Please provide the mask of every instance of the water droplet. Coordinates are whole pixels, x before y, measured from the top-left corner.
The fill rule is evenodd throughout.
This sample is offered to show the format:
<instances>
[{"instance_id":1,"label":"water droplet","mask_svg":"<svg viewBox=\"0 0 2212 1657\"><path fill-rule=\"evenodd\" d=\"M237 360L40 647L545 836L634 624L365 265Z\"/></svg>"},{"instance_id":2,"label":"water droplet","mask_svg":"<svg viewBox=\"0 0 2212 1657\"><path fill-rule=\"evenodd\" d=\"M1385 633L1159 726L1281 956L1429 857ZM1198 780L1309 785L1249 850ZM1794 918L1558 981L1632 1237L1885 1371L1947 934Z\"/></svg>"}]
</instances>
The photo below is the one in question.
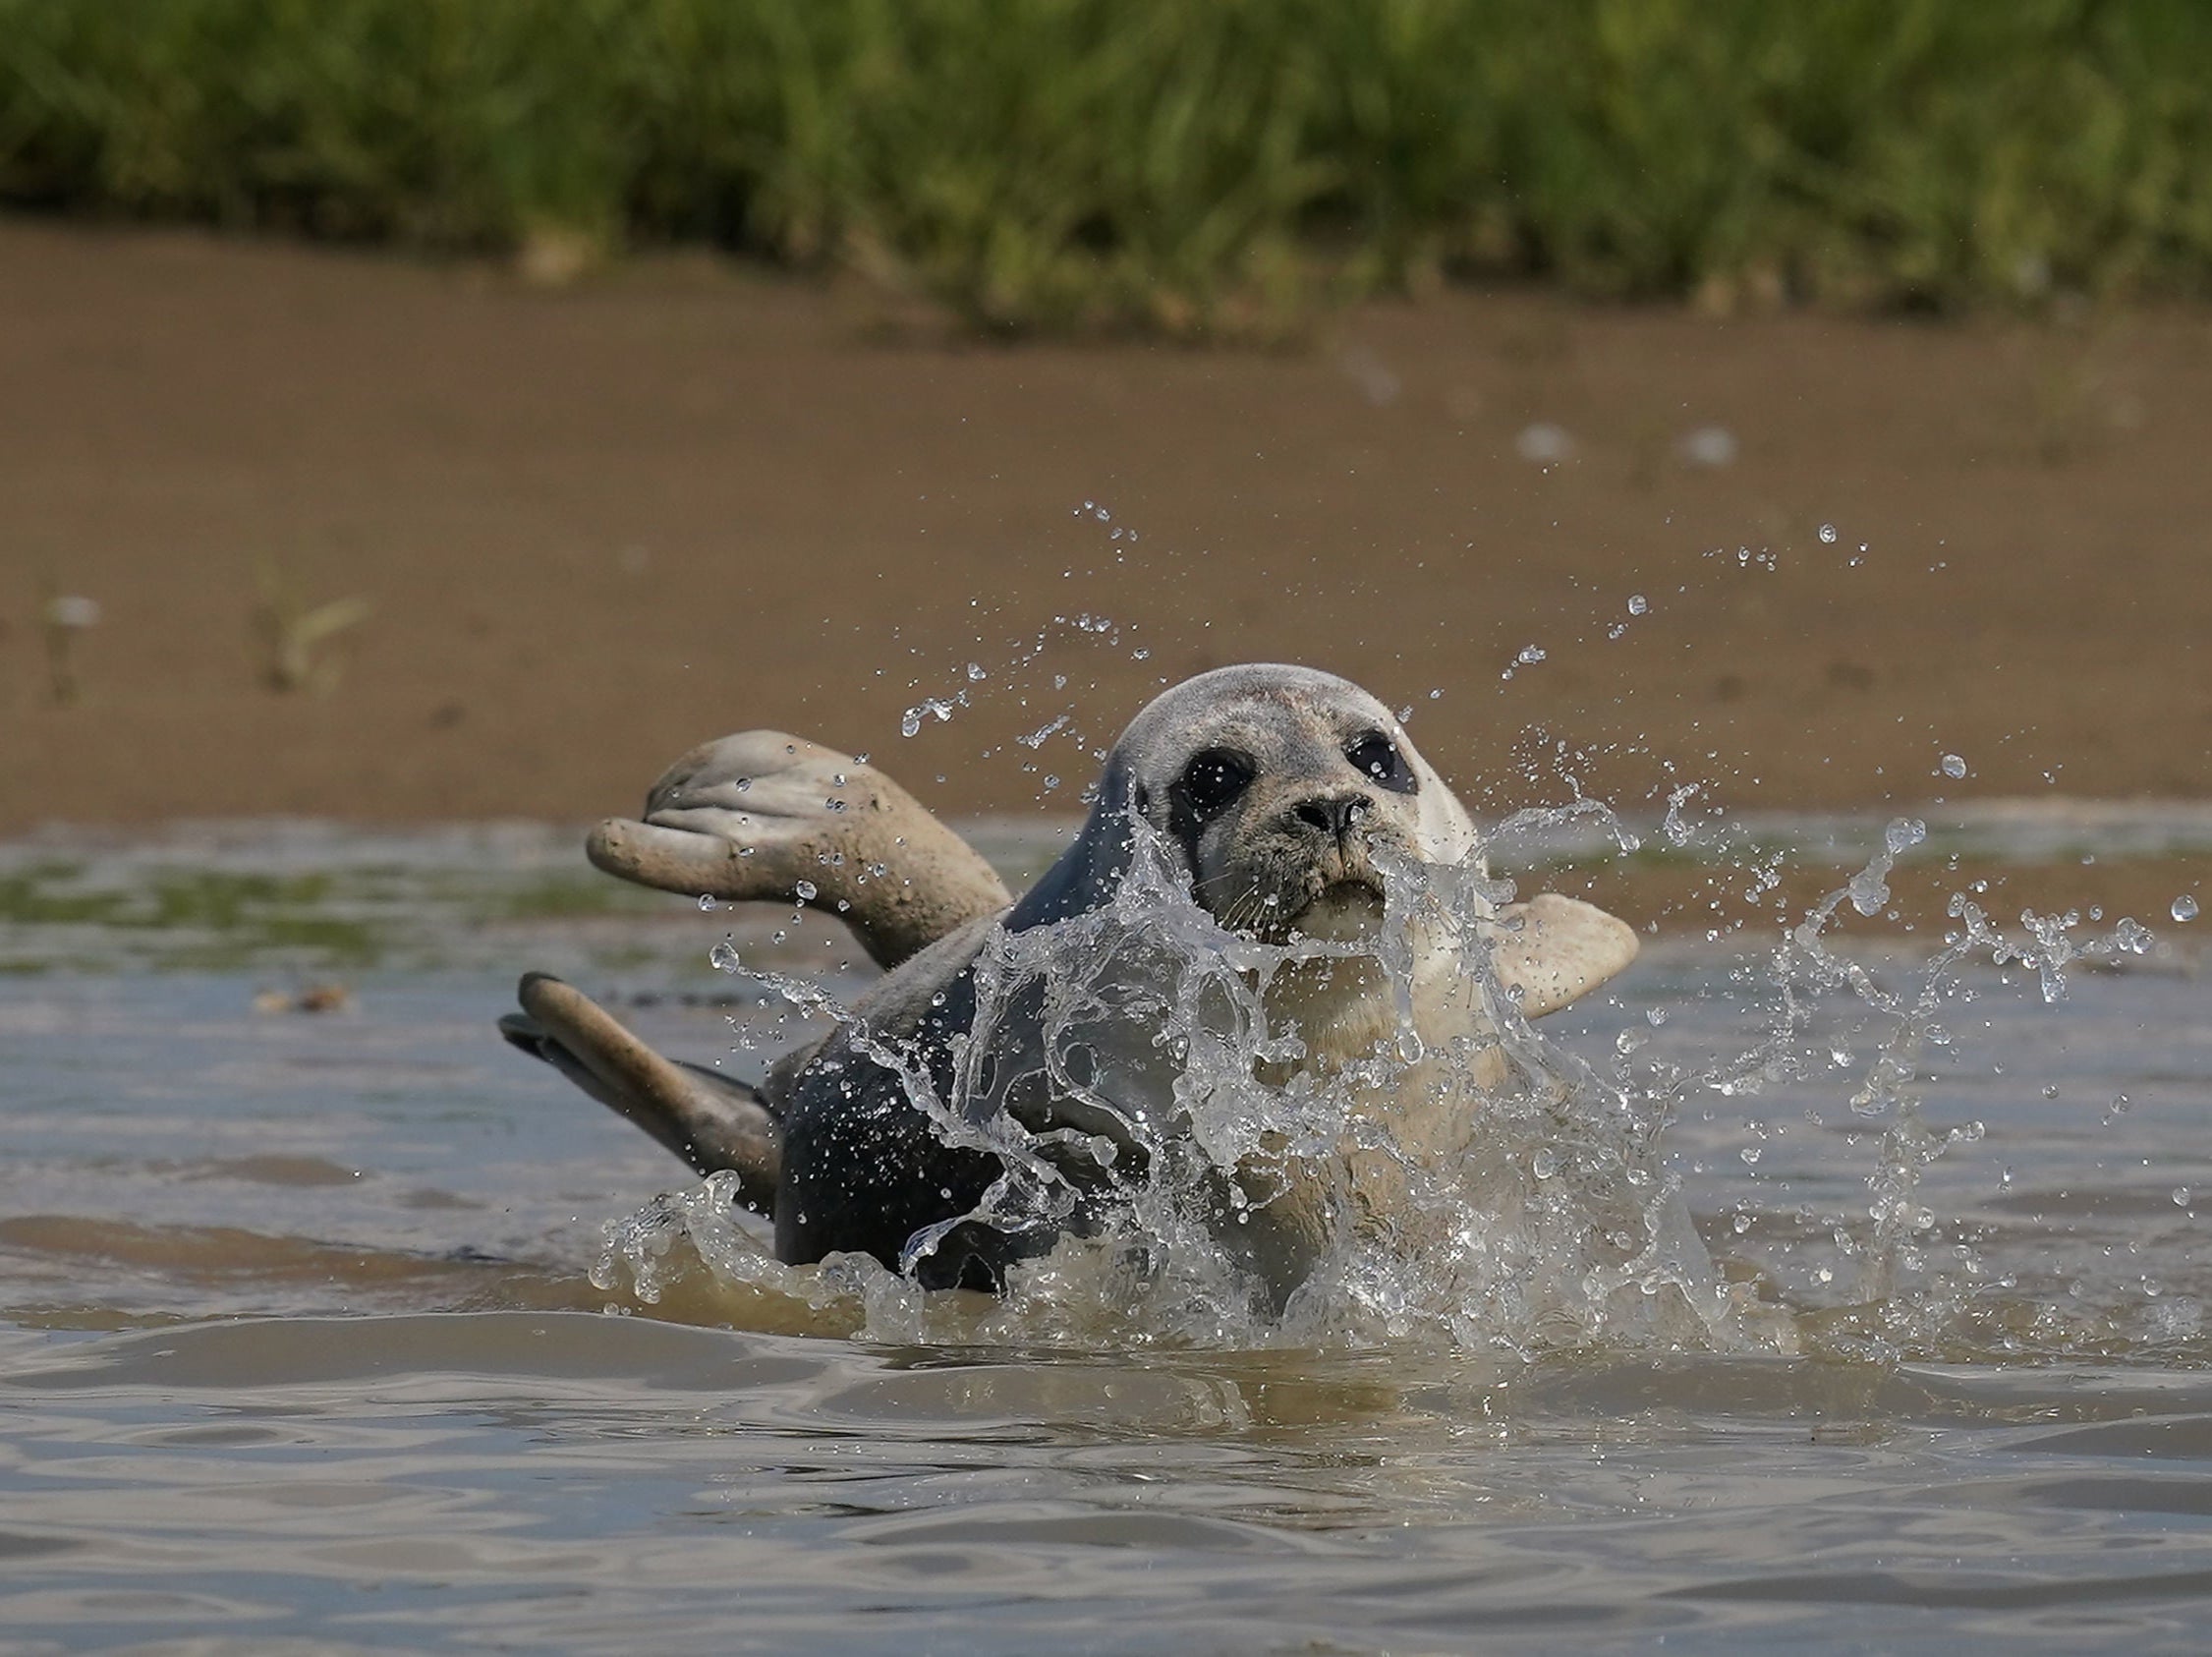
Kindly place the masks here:
<instances>
[{"instance_id":1,"label":"water droplet","mask_svg":"<svg viewBox=\"0 0 2212 1657\"><path fill-rule=\"evenodd\" d=\"M1534 664L1547 660L1547 652L1534 644L1522 648L1516 656L1516 661L1523 664Z\"/></svg>"},{"instance_id":2,"label":"water droplet","mask_svg":"<svg viewBox=\"0 0 2212 1657\"><path fill-rule=\"evenodd\" d=\"M2187 922L2196 918L2200 911L2196 898L2192 895L2185 893L2176 897L2170 907L2170 913L2176 922Z\"/></svg>"},{"instance_id":3,"label":"water droplet","mask_svg":"<svg viewBox=\"0 0 2212 1657\"><path fill-rule=\"evenodd\" d=\"M1940 764L1943 774L1954 779L1963 778L1967 773L1967 765L1963 758L1955 754L1944 754L1941 759Z\"/></svg>"},{"instance_id":4,"label":"water droplet","mask_svg":"<svg viewBox=\"0 0 2212 1657\"><path fill-rule=\"evenodd\" d=\"M1739 1158L1747 1166L1756 1166L1762 1158L1764 1148L1760 1146L1745 1146L1739 1152Z\"/></svg>"},{"instance_id":5,"label":"water droplet","mask_svg":"<svg viewBox=\"0 0 2212 1657\"><path fill-rule=\"evenodd\" d=\"M704 912L711 912L715 906L715 900L712 895L702 893L698 899L699 908Z\"/></svg>"},{"instance_id":6,"label":"water droplet","mask_svg":"<svg viewBox=\"0 0 2212 1657\"><path fill-rule=\"evenodd\" d=\"M1033 749L1039 749L1049 737L1069 724L1071 716L1063 713L1036 730L1016 738L1023 746Z\"/></svg>"},{"instance_id":7,"label":"water droplet","mask_svg":"<svg viewBox=\"0 0 2212 1657\"><path fill-rule=\"evenodd\" d=\"M709 953L709 962L715 969L729 973L740 971L740 956L733 944L725 941L714 945Z\"/></svg>"},{"instance_id":8,"label":"water droplet","mask_svg":"<svg viewBox=\"0 0 2212 1657\"><path fill-rule=\"evenodd\" d=\"M953 701L931 697L903 713L901 722L901 736L912 737L918 733L926 716L933 716L941 722L949 720L956 705ZM967 693L962 692L960 698L963 703Z\"/></svg>"},{"instance_id":9,"label":"water droplet","mask_svg":"<svg viewBox=\"0 0 2212 1657\"><path fill-rule=\"evenodd\" d=\"M1839 540L1838 531L1834 525L1823 523L1818 530L1818 538L1823 543L1833 544Z\"/></svg>"},{"instance_id":10,"label":"water droplet","mask_svg":"<svg viewBox=\"0 0 2212 1657\"><path fill-rule=\"evenodd\" d=\"M1531 1170L1537 1179L1543 1180L1554 1177L1559 1171L1559 1159L1556 1153L1547 1147L1539 1149L1532 1158Z\"/></svg>"},{"instance_id":11,"label":"water droplet","mask_svg":"<svg viewBox=\"0 0 2212 1657\"><path fill-rule=\"evenodd\" d=\"M1632 615L1640 616L1646 614L1649 608L1648 599L1643 594L1634 594L1627 600L1627 610Z\"/></svg>"},{"instance_id":12,"label":"water droplet","mask_svg":"<svg viewBox=\"0 0 2212 1657\"><path fill-rule=\"evenodd\" d=\"M818 886L810 881L802 879L795 884L794 889L799 899L803 902L811 901L818 896Z\"/></svg>"},{"instance_id":13,"label":"water droplet","mask_svg":"<svg viewBox=\"0 0 2212 1657\"><path fill-rule=\"evenodd\" d=\"M2191 1193L2189 1186L2184 1185L2175 1187L2171 1194L2172 1200L2176 1206L2186 1208L2190 1203Z\"/></svg>"}]
</instances>

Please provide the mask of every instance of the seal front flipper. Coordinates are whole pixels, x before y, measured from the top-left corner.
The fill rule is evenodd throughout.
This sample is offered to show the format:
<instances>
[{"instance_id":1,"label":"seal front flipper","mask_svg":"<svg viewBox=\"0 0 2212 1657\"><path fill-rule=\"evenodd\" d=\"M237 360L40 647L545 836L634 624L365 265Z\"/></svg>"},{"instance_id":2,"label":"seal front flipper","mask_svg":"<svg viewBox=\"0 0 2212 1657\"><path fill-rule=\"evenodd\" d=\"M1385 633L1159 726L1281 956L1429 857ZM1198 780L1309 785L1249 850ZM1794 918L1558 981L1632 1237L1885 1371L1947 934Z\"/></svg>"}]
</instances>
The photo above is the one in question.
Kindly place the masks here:
<instances>
[{"instance_id":1,"label":"seal front flipper","mask_svg":"<svg viewBox=\"0 0 2212 1657\"><path fill-rule=\"evenodd\" d=\"M1542 893L1526 902L1509 905L1499 913L1500 931L1493 945L1492 960L1499 984L1508 992L1519 991L1521 1014L1532 1019L1560 1009L1601 986L1630 963L1638 952L1638 941L1632 927L1593 905L1555 893Z\"/></svg>"},{"instance_id":2,"label":"seal front flipper","mask_svg":"<svg viewBox=\"0 0 2212 1657\"><path fill-rule=\"evenodd\" d=\"M1006 886L979 854L884 773L844 754L781 732L751 730L705 744L679 759L650 790L643 822L609 818L593 831L586 850L594 863L606 872L660 889L732 899L807 903L847 922L874 959L888 970L971 919L1000 911L1012 901Z\"/></svg>"},{"instance_id":3,"label":"seal front flipper","mask_svg":"<svg viewBox=\"0 0 2212 1657\"><path fill-rule=\"evenodd\" d=\"M738 1174L740 1201L757 1213L772 1216L781 1164L781 1125L765 1101L749 1087L716 1073L661 1057L580 991L550 975L533 973L523 977L517 993L524 1011L502 1017L498 1026L508 1042L554 1066L587 1093L634 1122L703 1174L729 1171Z\"/></svg>"}]
</instances>

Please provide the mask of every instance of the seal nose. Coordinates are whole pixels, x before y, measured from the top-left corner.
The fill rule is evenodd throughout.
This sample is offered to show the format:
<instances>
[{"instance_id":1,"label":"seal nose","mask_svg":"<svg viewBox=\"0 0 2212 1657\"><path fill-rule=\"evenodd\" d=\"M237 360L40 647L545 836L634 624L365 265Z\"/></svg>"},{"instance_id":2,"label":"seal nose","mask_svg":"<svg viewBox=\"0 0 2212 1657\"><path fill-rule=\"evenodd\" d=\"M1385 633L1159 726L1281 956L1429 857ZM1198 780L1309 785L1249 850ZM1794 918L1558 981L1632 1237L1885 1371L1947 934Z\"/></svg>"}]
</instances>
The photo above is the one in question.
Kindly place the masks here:
<instances>
[{"instance_id":1,"label":"seal nose","mask_svg":"<svg viewBox=\"0 0 2212 1657\"><path fill-rule=\"evenodd\" d=\"M1340 841L1346 838L1355 826L1372 810L1373 801L1364 794L1318 797L1304 801L1293 808L1291 815L1298 822L1320 829Z\"/></svg>"}]
</instances>

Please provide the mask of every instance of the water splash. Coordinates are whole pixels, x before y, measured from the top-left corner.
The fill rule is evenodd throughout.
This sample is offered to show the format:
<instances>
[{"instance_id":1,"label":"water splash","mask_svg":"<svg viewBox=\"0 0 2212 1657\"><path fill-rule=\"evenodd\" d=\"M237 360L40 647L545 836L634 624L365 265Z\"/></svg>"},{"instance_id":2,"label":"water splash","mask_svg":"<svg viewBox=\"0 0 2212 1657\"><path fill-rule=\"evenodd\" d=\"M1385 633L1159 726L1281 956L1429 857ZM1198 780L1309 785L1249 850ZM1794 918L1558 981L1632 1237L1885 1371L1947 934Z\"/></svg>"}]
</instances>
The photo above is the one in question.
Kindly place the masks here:
<instances>
[{"instance_id":1,"label":"water splash","mask_svg":"<svg viewBox=\"0 0 2212 1657\"><path fill-rule=\"evenodd\" d=\"M1131 868L1111 903L1052 927L993 935L974 967L977 1010L941 1095L919 1057L873 1034L812 985L766 973L757 981L795 1007L841 1022L860 1050L891 1071L946 1142L992 1152L1005 1171L973 1211L909 1238L901 1264L911 1269L959 1225L981 1224L1044 1245L986 1313L960 1296L928 1296L870 1261L800 1270L776 1265L727 1212L734 1185L664 1200L612 1228L596 1280L657 1292L671 1246L685 1234L716 1275L785 1294L857 1301L872 1338L942 1339L948 1323L1016 1337L1252 1344L1435 1340L1526 1352L1619 1339L1725 1348L1787 1343L1787 1330L1714 1274L1661 1149L1653 1102L1600 1075L1532 1028L1491 959L1513 888L1468 866L1388 865L1383 922L1372 939L1270 943L1224 931L1191 899L1165 844L1138 823ZM1598 802L1579 800L1505 825L1601 815L1626 846L1636 842ZM1466 1014L1427 1041L1417 1027L1440 993L1464 999ZM1329 1023L1353 980L1369 1021L1352 1037Z\"/></svg>"},{"instance_id":2,"label":"water splash","mask_svg":"<svg viewBox=\"0 0 2212 1657\"><path fill-rule=\"evenodd\" d=\"M1861 1217L1837 1216L1829 1235L1852 1281L1841 1286L1849 1316L1828 1322L1823 1338L1862 1356L1938 1348L1983 1287L1981 1258L1967 1240L1952 1234L1919 1195L1928 1169L1955 1147L1983 1139L1981 1121L1932 1125L1923 1114L1922 1056L1953 1043L1941 1016L1948 1004L1974 999L1963 970L1975 961L2031 968L2046 1005L2065 997L2069 964L2145 954L2155 942L2147 929L2126 918L2101 937L2074 939L2080 916L2043 917L2023 909L2020 935L2008 934L1965 891L1953 894L1947 909L1954 926L1900 989L1889 988L1833 935L1846 907L1865 917L1880 913L1889 901L1888 878L1900 856L1925 840L1925 827L1913 819L1891 822L1878 852L1789 927L1762 965L1774 1000L1764 1039L1732 1058L1697 1071L1658 1071L1646 1085L1653 1092L1709 1090L1732 1099L1749 1099L1785 1084L1821 1080L1821 1064L1845 1084L1844 1101L1855 1119L1882 1124ZM1873 1052L1862 1062L1846 1044L1811 1040L1814 1025L1840 997L1873 1016ZM1817 1274L1824 1285L1835 1280L1832 1268Z\"/></svg>"},{"instance_id":3,"label":"water splash","mask_svg":"<svg viewBox=\"0 0 2212 1657\"><path fill-rule=\"evenodd\" d=\"M948 721L957 708L968 706L968 696L964 690L949 698L929 697L902 713L900 725L901 735L911 739L919 734L926 718L934 718L940 722Z\"/></svg>"},{"instance_id":4,"label":"water splash","mask_svg":"<svg viewBox=\"0 0 2212 1657\"><path fill-rule=\"evenodd\" d=\"M1975 1249L1920 1196L1932 1164L1983 1135L1981 1122L1932 1123L1923 1114L1923 1060L1953 1045L1945 1020L1975 963L2026 968L2045 1002L2065 996L2070 968L2146 952L2152 935L2131 919L2084 937L2079 915L2022 912L2017 931L2000 926L1964 891L1952 898L1945 941L1895 983L1841 937L1847 921L1885 912L1893 868L1926 840L1923 824L1898 818L1868 858L1738 971L1760 1016L1750 1045L1681 1065L1647 1055L1665 1009L1618 1033L1602 1069L1524 1020L1492 958L1514 888L1481 867L1387 866L1383 923L1371 939L1270 943L1225 932L1191 900L1165 848L1139 824L1131 870L1113 903L1056 926L993 938L976 963L977 1014L941 1094L923 1065L803 981L755 973L764 990L801 1011L841 1021L950 1143L991 1151L1006 1171L966 1220L1040 1241L997 1298L930 1294L869 1260L778 1266L709 1185L612 1227L598 1281L632 1279L645 1296L692 1255L717 1278L831 1309L874 1339L1259 1345L1436 1342L1528 1353L1590 1345L1789 1351L1801 1343L1927 1351L1988 1289ZM1697 1098L1746 1102L1787 1086L1809 1087L1865 1125L1874 1147L1862 1205L1823 1220L1836 1254L1815 1273L1821 1311L1760 1273L1716 1270L1692 1228L1667 1132ZM1335 1046L1312 1014L1315 983L1366 974L1386 1011L1357 1047ZM1592 821L1623 852L1641 841L1603 802L1581 797L1507 818L1489 846ZM1441 977L1462 989L1475 1015L1444 1040L1422 1039L1421 999ZM1671 793L1661 838L1676 846L1694 837L1687 785ZM939 1245L950 1223L909 1239L907 1266ZM1754 1120L1746 1167L1766 1156L1770 1127ZM1821 1030L1844 1015L1858 1020L1847 1037Z\"/></svg>"}]
</instances>

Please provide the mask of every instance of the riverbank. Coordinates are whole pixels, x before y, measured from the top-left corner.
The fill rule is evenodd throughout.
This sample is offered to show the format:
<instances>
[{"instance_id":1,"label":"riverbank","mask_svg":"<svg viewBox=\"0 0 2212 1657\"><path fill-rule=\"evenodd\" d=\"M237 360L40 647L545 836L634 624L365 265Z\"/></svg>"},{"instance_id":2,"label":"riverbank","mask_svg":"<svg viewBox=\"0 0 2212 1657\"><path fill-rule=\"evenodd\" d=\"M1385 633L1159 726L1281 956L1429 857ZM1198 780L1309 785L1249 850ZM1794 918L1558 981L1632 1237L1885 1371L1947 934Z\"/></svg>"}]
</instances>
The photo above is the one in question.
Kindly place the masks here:
<instances>
[{"instance_id":1,"label":"riverbank","mask_svg":"<svg viewBox=\"0 0 2212 1657\"><path fill-rule=\"evenodd\" d=\"M1992 797L2202 798L2212 786L2212 313L2159 310L2047 324L1880 321L1789 314L1726 320L1503 291L1351 310L1297 351L1229 353L1147 345L985 347L862 290L785 282L702 257L647 260L551 292L498 272L174 233L89 231L0 219L0 833L43 824L301 814L370 823L625 812L666 761L705 736L753 724L785 727L872 755L940 811L1067 811L1104 746L1158 683L1232 659L1286 657L1333 667L1412 710L1416 740L1488 812L1585 788L1634 808L1699 782L1698 809L1875 809ZM88 598L98 619L66 635L69 701L58 702L43 603ZM368 613L319 642L311 617L351 599ZM299 688L278 690L272 629L297 648Z\"/></svg>"}]
</instances>

